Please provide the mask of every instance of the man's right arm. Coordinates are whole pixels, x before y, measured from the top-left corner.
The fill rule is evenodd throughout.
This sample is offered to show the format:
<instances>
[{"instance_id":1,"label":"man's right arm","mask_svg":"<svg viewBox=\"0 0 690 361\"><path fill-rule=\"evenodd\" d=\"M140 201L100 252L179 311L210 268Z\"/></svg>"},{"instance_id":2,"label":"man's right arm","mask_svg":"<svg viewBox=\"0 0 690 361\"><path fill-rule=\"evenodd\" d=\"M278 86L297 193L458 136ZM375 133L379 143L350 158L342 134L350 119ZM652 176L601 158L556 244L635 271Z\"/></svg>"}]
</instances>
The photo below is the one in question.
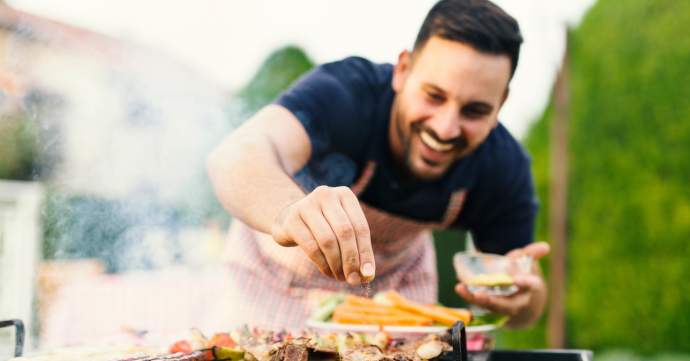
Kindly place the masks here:
<instances>
[{"instance_id":1,"label":"man's right arm","mask_svg":"<svg viewBox=\"0 0 690 361\"><path fill-rule=\"evenodd\" d=\"M223 140L209 156L207 166L217 197L228 212L255 229L272 235L276 242L284 246L299 246L324 274L354 284L374 277L375 266L368 225L355 195L346 187L319 187L308 195L289 177L306 164L310 157L312 149L310 139L301 123L289 110L277 105L269 105L263 109Z\"/></svg>"},{"instance_id":2,"label":"man's right arm","mask_svg":"<svg viewBox=\"0 0 690 361\"><path fill-rule=\"evenodd\" d=\"M305 194L289 175L294 173L306 163L310 156L311 151L310 142L306 132L292 113L280 106L271 105L264 108L230 134L212 152L208 157L207 166L217 197L225 209L235 217L262 232L270 234L273 223L281 211L290 204L303 198Z\"/></svg>"}]
</instances>

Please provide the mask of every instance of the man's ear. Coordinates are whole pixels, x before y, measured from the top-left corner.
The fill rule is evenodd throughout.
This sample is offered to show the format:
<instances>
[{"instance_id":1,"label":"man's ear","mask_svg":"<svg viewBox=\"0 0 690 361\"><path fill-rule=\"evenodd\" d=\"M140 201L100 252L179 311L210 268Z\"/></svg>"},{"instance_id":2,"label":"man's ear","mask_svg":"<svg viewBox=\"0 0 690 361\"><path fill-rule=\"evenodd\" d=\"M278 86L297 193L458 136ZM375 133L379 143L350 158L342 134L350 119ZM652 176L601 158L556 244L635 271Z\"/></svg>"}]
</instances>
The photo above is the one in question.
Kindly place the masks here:
<instances>
[{"instance_id":1,"label":"man's ear","mask_svg":"<svg viewBox=\"0 0 690 361\"><path fill-rule=\"evenodd\" d=\"M392 80L392 86L396 93L397 92L401 91L410 72L412 67L412 61L410 52L408 50L404 50L399 54L398 61L394 67L393 75Z\"/></svg>"},{"instance_id":2,"label":"man's ear","mask_svg":"<svg viewBox=\"0 0 690 361\"><path fill-rule=\"evenodd\" d=\"M503 106L509 95L510 90L509 86L507 86L500 103L499 107L499 111ZM498 119L496 117L496 121L494 123L493 128L497 127L498 123Z\"/></svg>"}]
</instances>

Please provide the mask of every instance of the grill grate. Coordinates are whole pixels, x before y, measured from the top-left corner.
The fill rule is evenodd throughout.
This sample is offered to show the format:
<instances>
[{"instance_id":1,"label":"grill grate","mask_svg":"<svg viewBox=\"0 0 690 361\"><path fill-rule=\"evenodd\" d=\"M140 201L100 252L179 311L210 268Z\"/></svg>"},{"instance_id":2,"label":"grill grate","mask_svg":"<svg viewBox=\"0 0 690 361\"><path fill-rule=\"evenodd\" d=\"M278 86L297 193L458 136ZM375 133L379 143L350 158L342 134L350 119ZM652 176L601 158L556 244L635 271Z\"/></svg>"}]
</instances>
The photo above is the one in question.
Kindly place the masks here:
<instances>
[{"instance_id":1,"label":"grill grate","mask_svg":"<svg viewBox=\"0 0 690 361\"><path fill-rule=\"evenodd\" d=\"M458 322L451 328L451 344L454 350L440 355L437 361L589 361L593 360L592 352L587 350L498 350L487 352L467 352L466 343L466 334L464 324ZM185 354L180 353L155 356L137 356L121 359L117 361L205 361L211 359L217 361L230 361L230 359L219 359L216 355L216 347ZM22 357L25 333L23 321L15 320L0 321L0 328L9 327L15 327L15 357Z\"/></svg>"}]
</instances>

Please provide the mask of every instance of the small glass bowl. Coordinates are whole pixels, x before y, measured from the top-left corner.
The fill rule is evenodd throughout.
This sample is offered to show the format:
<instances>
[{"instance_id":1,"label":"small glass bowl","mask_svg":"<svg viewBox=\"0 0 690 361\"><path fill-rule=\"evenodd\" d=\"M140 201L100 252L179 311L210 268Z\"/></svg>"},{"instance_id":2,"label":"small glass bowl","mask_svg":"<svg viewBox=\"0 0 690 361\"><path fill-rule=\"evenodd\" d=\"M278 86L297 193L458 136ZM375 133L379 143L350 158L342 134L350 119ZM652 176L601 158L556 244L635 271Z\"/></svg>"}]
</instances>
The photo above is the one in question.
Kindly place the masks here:
<instances>
[{"instance_id":1,"label":"small glass bowl","mask_svg":"<svg viewBox=\"0 0 690 361\"><path fill-rule=\"evenodd\" d=\"M508 296L517 292L518 288L513 281L513 277L517 275L529 273L532 263L532 257L525 255L517 257L508 257L494 254L473 252L459 252L454 255L453 262L457 277L462 283L466 285L469 291L473 293L482 293L499 296Z\"/></svg>"}]
</instances>

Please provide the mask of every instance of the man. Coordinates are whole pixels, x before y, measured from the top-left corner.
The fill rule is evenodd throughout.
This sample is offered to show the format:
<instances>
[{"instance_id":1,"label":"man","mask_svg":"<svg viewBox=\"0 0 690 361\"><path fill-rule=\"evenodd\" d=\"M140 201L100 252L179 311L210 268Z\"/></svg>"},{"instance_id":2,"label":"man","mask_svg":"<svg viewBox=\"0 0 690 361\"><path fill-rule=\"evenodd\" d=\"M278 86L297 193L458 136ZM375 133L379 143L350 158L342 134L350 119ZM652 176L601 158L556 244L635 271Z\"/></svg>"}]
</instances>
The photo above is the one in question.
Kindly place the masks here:
<instances>
[{"instance_id":1,"label":"man","mask_svg":"<svg viewBox=\"0 0 690 361\"><path fill-rule=\"evenodd\" d=\"M358 291L354 286L372 280L374 290L394 289L415 300L427 303L436 302L437 284L431 230L452 227L470 230L480 251L530 255L539 258L548 253L548 246L542 243L532 244L536 205L527 155L496 118L508 95L508 84L516 68L522 40L517 22L488 0L442 0L431 9L423 24L412 51L402 51L395 66L374 63L355 57L317 67L231 134L210 154L208 168L219 200L235 218L230 233L231 262L236 321L277 327L301 327L309 313L309 299L316 289ZM545 304L546 288L536 265L532 274L516 279L520 293L507 297L472 295L460 284L455 291L470 302L511 316L510 323L515 326L529 325L539 317Z\"/></svg>"}]
</instances>

